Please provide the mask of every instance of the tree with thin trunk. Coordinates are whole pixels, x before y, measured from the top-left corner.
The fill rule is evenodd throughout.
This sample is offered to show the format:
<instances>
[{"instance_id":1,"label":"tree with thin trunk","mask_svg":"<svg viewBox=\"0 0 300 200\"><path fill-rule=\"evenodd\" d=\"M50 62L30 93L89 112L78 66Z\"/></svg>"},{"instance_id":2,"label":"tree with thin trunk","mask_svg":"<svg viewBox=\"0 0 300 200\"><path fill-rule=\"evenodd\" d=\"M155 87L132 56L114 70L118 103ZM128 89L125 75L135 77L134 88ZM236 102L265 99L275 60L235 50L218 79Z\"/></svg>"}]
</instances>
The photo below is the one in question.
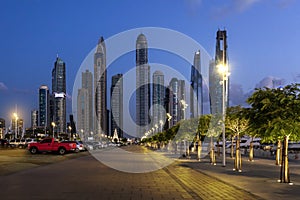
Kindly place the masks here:
<instances>
[{"instance_id":1,"label":"tree with thin trunk","mask_svg":"<svg viewBox=\"0 0 300 200\"><path fill-rule=\"evenodd\" d=\"M240 148L240 136L242 136L248 128L249 126L249 121L246 119L245 118L243 112L244 109L243 108L239 106L234 106L236 107L229 107L227 110L226 118L225 125L226 123L226 128L233 132L236 137L236 150L235 155L234 170L237 171L241 172L242 170L242 162Z\"/></svg>"},{"instance_id":2,"label":"tree with thin trunk","mask_svg":"<svg viewBox=\"0 0 300 200\"><path fill-rule=\"evenodd\" d=\"M211 119L212 116L210 115L202 115L202 117L201 115L199 119L198 132L198 155L197 157L200 162L202 151L202 141L207 134L207 132L208 132Z\"/></svg>"},{"instance_id":3,"label":"tree with thin trunk","mask_svg":"<svg viewBox=\"0 0 300 200\"><path fill-rule=\"evenodd\" d=\"M299 84L291 84L293 85L288 85L283 88L271 89L267 88L261 89L256 89L252 96L248 98L247 102L251 105L249 118L252 129L256 127L257 132L261 134L262 137L270 139L274 141L279 141L283 140L283 150L281 162L280 178L279 182L290 183L289 171L288 162L288 141L291 140L296 141L300 139L300 93Z\"/></svg>"},{"instance_id":4,"label":"tree with thin trunk","mask_svg":"<svg viewBox=\"0 0 300 200\"><path fill-rule=\"evenodd\" d=\"M196 118L191 118L193 119L185 120L181 120L180 122L180 126L177 132L176 136L176 140L182 141L183 140L185 144L185 148L186 156L189 157L190 157L190 152L189 148L191 143L195 140L197 134L198 126L198 119Z\"/></svg>"},{"instance_id":5,"label":"tree with thin trunk","mask_svg":"<svg viewBox=\"0 0 300 200\"><path fill-rule=\"evenodd\" d=\"M216 141L222 131L222 116L218 115L212 115L211 118L209 125L209 127L206 136L207 137L210 139L210 162L212 165L216 165L216 161L215 146L214 142Z\"/></svg>"}]
</instances>

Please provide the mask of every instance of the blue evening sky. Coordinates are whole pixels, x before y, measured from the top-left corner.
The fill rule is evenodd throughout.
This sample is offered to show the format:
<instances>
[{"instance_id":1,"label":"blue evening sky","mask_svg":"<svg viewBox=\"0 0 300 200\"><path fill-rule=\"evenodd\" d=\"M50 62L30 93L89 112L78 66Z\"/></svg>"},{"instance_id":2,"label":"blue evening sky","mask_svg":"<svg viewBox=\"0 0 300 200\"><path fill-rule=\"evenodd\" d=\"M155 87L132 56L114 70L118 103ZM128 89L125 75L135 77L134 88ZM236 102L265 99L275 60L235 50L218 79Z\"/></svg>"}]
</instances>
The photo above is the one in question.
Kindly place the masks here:
<instances>
[{"instance_id":1,"label":"blue evening sky","mask_svg":"<svg viewBox=\"0 0 300 200\"><path fill-rule=\"evenodd\" d=\"M0 77L0 117L5 118L8 127L12 115L17 104L19 116L25 120L26 127L30 126L30 110L38 108L38 89L40 85L45 84L51 88L51 73L57 54L66 62L67 76L67 92L71 97L73 85L77 71L85 57L95 46L100 36L107 38L129 29L144 27L161 27L175 30L187 35L201 44L211 56L214 56L216 32L219 28L226 28L228 35L228 51L231 76L231 83L241 87L245 93L254 88L260 81L266 77L285 80L285 83L299 81L300 67L299 61L300 33L300 1L294 0L158 0L131 0L125 1L109 0L105 1L97 0L0 0L0 64L1 68ZM132 59L124 59L117 63L120 68L135 65L135 57L133 53ZM149 62L164 62L164 57L156 52L149 56ZM185 62L178 62L179 68L187 67ZM71 104L69 99L68 104L68 115L71 111Z\"/></svg>"}]
</instances>

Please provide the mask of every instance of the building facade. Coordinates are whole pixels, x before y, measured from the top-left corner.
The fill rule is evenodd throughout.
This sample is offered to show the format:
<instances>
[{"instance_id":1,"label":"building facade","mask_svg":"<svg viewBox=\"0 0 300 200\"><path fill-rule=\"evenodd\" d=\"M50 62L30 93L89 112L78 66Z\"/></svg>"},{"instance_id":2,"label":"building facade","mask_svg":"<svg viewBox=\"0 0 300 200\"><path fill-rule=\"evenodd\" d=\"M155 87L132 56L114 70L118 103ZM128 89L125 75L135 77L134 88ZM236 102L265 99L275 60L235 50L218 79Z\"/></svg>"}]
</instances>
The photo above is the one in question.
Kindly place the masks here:
<instances>
[{"instance_id":1,"label":"building facade","mask_svg":"<svg viewBox=\"0 0 300 200\"><path fill-rule=\"evenodd\" d=\"M225 95L225 111L228 103L228 87L224 87L225 90L223 94L223 84L222 82L224 77L224 75L220 73L218 67L221 65L227 66L227 37L226 30L218 30L217 33L216 41L216 45L215 60L210 61L209 72L209 84L210 100L210 104L211 114L215 115L219 115L222 114L223 106L223 95L224 93ZM224 82L225 86L228 86L229 82L228 77L227 77Z\"/></svg>"},{"instance_id":2,"label":"building facade","mask_svg":"<svg viewBox=\"0 0 300 200\"><path fill-rule=\"evenodd\" d=\"M1 118L0 118L0 139L6 138L5 137L6 132L5 119Z\"/></svg>"},{"instance_id":3,"label":"building facade","mask_svg":"<svg viewBox=\"0 0 300 200\"><path fill-rule=\"evenodd\" d=\"M164 107L165 88L164 83L164 74L160 71L155 71L153 74L153 90L152 105L152 109L153 119L152 117L153 123L151 124L156 125L162 130L162 125L164 124L166 116L166 111Z\"/></svg>"},{"instance_id":4,"label":"building facade","mask_svg":"<svg viewBox=\"0 0 300 200\"><path fill-rule=\"evenodd\" d=\"M144 34L140 34L137 38L136 43L136 123L137 127L136 132L138 138L142 138L140 137L149 129L150 117L150 112L149 114L150 106L150 67L148 63L148 47L147 40Z\"/></svg>"},{"instance_id":5,"label":"building facade","mask_svg":"<svg viewBox=\"0 0 300 200\"><path fill-rule=\"evenodd\" d=\"M105 38L101 37L98 42L97 48L95 53L94 56L94 78L95 110L95 121L94 126L96 135L97 134L103 134L108 135L108 130L107 123L108 125L107 112L107 84L106 63L106 49L104 39Z\"/></svg>"},{"instance_id":6,"label":"building facade","mask_svg":"<svg viewBox=\"0 0 300 200\"><path fill-rule=\"evenodd\" d=\"M66 67L65 63L61 58L57 57L55 63L54 62L54 67L52 71L52 81L53 113L53 121L55 124L55 131L58 137L60 133L65 133L66 131Z\"/></svg>"},{"instance_id":7,"label":"building facade","mask_svg":"<svg viewBox=\"0 0 300 200\"><path fill-rule=\"evenodd\" d=\"M116 129L118 136L118 138L123 138L123 77L122 79L123 75L121 74L117 74L113 76L112 77L112 82L110 94L111 96L110 100L111 112L111 131L110 135L113 136Z\"/></svg>"},{"instance_id":8,"label":"building facade","mask_svg":"<svg viewBox=\"0 0 300 200\"><path fill-rule=\"evenodd\" d=\"M88 70L84 71L86 72L82 72L82 88L87 90L87 99L85 103L88 104L88 108L87 123L88 123L85 130L86 130L86 134L91 134L92 131L94 131L93 109L93 73Z\"/></svg>"},{"instance_id":9,"label":"building facade","mask_svg":"<svg viewBox=\"0 0 300 200\"><path fill-rule=\"evenodd\" d=\"M190 117L192 118L196 118L201 115L203 115L203 89L202 80L201 69L200 50L199 50L195 53L194 58L194 63L191 68L191 78L190 97Z\"/></svg>"},{"instance_id":10,"label":"building facade","mask_svg":"<svg viewBox=\"0 0 300 200\"><path fill-rule=\"evenodd\" d=\"M179 80L176 78L172 78L169 85L169 96L170 100L169 101L171 105L169 107L169 112L171 116L170 123L170 127L174 126L178 122L183 119L185 118L185 110L186 106L185 97L185 84L184 80Z\"/></svg>"},{"instance_id":11,"label":"building facade","mask_svg":"<svg viewBox=\"0 0 300 200\"><path fill-rule=\"evenodd\" d=\"M31 113L31 127L34 128L38 127L38 110L32 110Z\"/></svg>"},{"instance_id":12,"label":"building facade","mask_svg":"<svg viewBox=\"0 0 300 200\"><path fill-rule=\"evenodd\" d=\"M89 102L89 93L88 89L84 88L80 88L82 89L78 89L77 104L77 128L82 137L88 134L90 129L89 126L89 115L90 117L89 109L90 111Z\"/></svg>"},{"instance_id":13,"label":"building facade","mask_svg":"<svg viewBox=\"0 0 300 200\"><path fill-rule=\"evenodd\" d=\"M45 85L41 85L39 89L39 102L38 119L39 121L38 126L45 127L45 128L50 126L50 101L49 90L47 86Z\"/></svg>"}]
</instances>

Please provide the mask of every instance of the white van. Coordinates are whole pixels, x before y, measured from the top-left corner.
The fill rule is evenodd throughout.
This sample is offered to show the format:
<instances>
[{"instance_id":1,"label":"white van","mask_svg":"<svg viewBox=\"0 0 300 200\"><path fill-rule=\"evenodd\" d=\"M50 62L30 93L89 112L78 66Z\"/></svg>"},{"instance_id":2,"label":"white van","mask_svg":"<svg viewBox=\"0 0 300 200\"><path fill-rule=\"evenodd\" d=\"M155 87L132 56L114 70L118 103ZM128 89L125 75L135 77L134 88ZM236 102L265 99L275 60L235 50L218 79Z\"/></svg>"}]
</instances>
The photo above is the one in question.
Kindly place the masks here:
<instances>
[{"instance_id":1,"label":"white van","mask_svg":"<svg viewBox=\"0 0 300 200\"><path fill-rule=\"evenodd\" d=\"M244 137L240 138L240 148L249 148L250 146L250 142L251 144L252 137L246 136L242 136ZM255 148L259 148L261 144L260 145L261 138L253 138L253 147ZM231 142L227 144L226 142L226 148L230 148L231 146ZM234 148L236 144L235 139L233 144Z\"/></svg>"},{"instance_id":2,"label":"white van","mask_svg":"<svg viewBox=\"0 0 300 200\"><path fill-rule=\"evenodd\" d=\"M252 142L252 137L242 137L240 141L240 147L243 148L249 148L250 146L251 140ZM259 148L261 143L259 142L261 142L261 138L253 138L253 147L255 148Z\"/></svg>"}]
</instances>

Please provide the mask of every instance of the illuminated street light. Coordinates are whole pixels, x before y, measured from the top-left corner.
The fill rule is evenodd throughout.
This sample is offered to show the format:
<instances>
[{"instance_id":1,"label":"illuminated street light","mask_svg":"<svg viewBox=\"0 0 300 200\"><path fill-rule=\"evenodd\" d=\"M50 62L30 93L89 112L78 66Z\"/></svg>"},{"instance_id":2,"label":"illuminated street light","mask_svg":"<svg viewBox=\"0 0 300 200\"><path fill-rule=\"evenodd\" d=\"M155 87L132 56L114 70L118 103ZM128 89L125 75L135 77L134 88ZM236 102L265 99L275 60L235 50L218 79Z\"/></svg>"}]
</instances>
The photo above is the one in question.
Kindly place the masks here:
<instances>
[{"instance_id":1,"label":"illuminated street light","mask_svg":"<svg viewBox=\"0 0 300 200\"><path fill-rule=\"evenodd\" d=\"M217 68L219 72L222 76L222 88L223 86L222 93L222 122L223 120L222 127L222 152L223 158L222 163L225 168L226 165L226 152L225 146L226 142L225 131L225 123L226 105L226 100L228 88L228 76L230 75L228 71L228 65L223 64L219 64L218 66L217 64Z\"/></svg>"},{"instance_id":2,"label":"illuminated street light","mask_svg":"<svg viewBox=\"0 0 300 200\"><path fill-rule=\"evenodd\" d=\"M157 123L156 125L155 123L155 127L156 133L158 132L158 128L159 128Z\"/></svg>"},{"instance_id":3,"label":"illuminated street light","mask_svg":"<svg viewBox=\"0 0 300 200\"><path fill-rule=\"evenodd\" d=\"M54 139L54 129L56 125L55 122L52 122L51 125L52 125L53 137Z\"/></svg>"},{"instance_id":4,"label":"illuminated street light","mask_svg":"<svg viewBox=\"0 0 300 200\"><path fill-rule=\"evenodd\" d=\"M159 121L161 129L160 131L162 132L163 126L163 122L164 124L163 120L161 120Z\"/></svg>"},{"instance_id":5,"label":"illuminated street light","mask_svg":"<svg viewBox=\"0 0 300 200\"><path fill-rule=\"evenodd\" d=\"M18 117L17 113L13 113L13 115L15 119L15 138L17 138L18 134Z\"/></svg>"},{"instance_id":6,"label":"illuminated street light","mask_svg":"<svg viewBox=\"0 0 300 200\"><path fill-rule=\"evenodd\" d=\"M68 126L69 133L69 137L72 141L73 138L71 138L71 134L72 128L71 126Z\"/></svg>"},{"instance_id":7,"label":"illuminated street light","mask_svg":"<svg viewBox=\"0 0 300 200\"><path fill-rule=\"evenodd\" d=\"M188 105L185 100L180 100L181 106L182 104L183 115L183 119L185 119L185 111L188 106Z\"/></svg>"}]
</instances>

